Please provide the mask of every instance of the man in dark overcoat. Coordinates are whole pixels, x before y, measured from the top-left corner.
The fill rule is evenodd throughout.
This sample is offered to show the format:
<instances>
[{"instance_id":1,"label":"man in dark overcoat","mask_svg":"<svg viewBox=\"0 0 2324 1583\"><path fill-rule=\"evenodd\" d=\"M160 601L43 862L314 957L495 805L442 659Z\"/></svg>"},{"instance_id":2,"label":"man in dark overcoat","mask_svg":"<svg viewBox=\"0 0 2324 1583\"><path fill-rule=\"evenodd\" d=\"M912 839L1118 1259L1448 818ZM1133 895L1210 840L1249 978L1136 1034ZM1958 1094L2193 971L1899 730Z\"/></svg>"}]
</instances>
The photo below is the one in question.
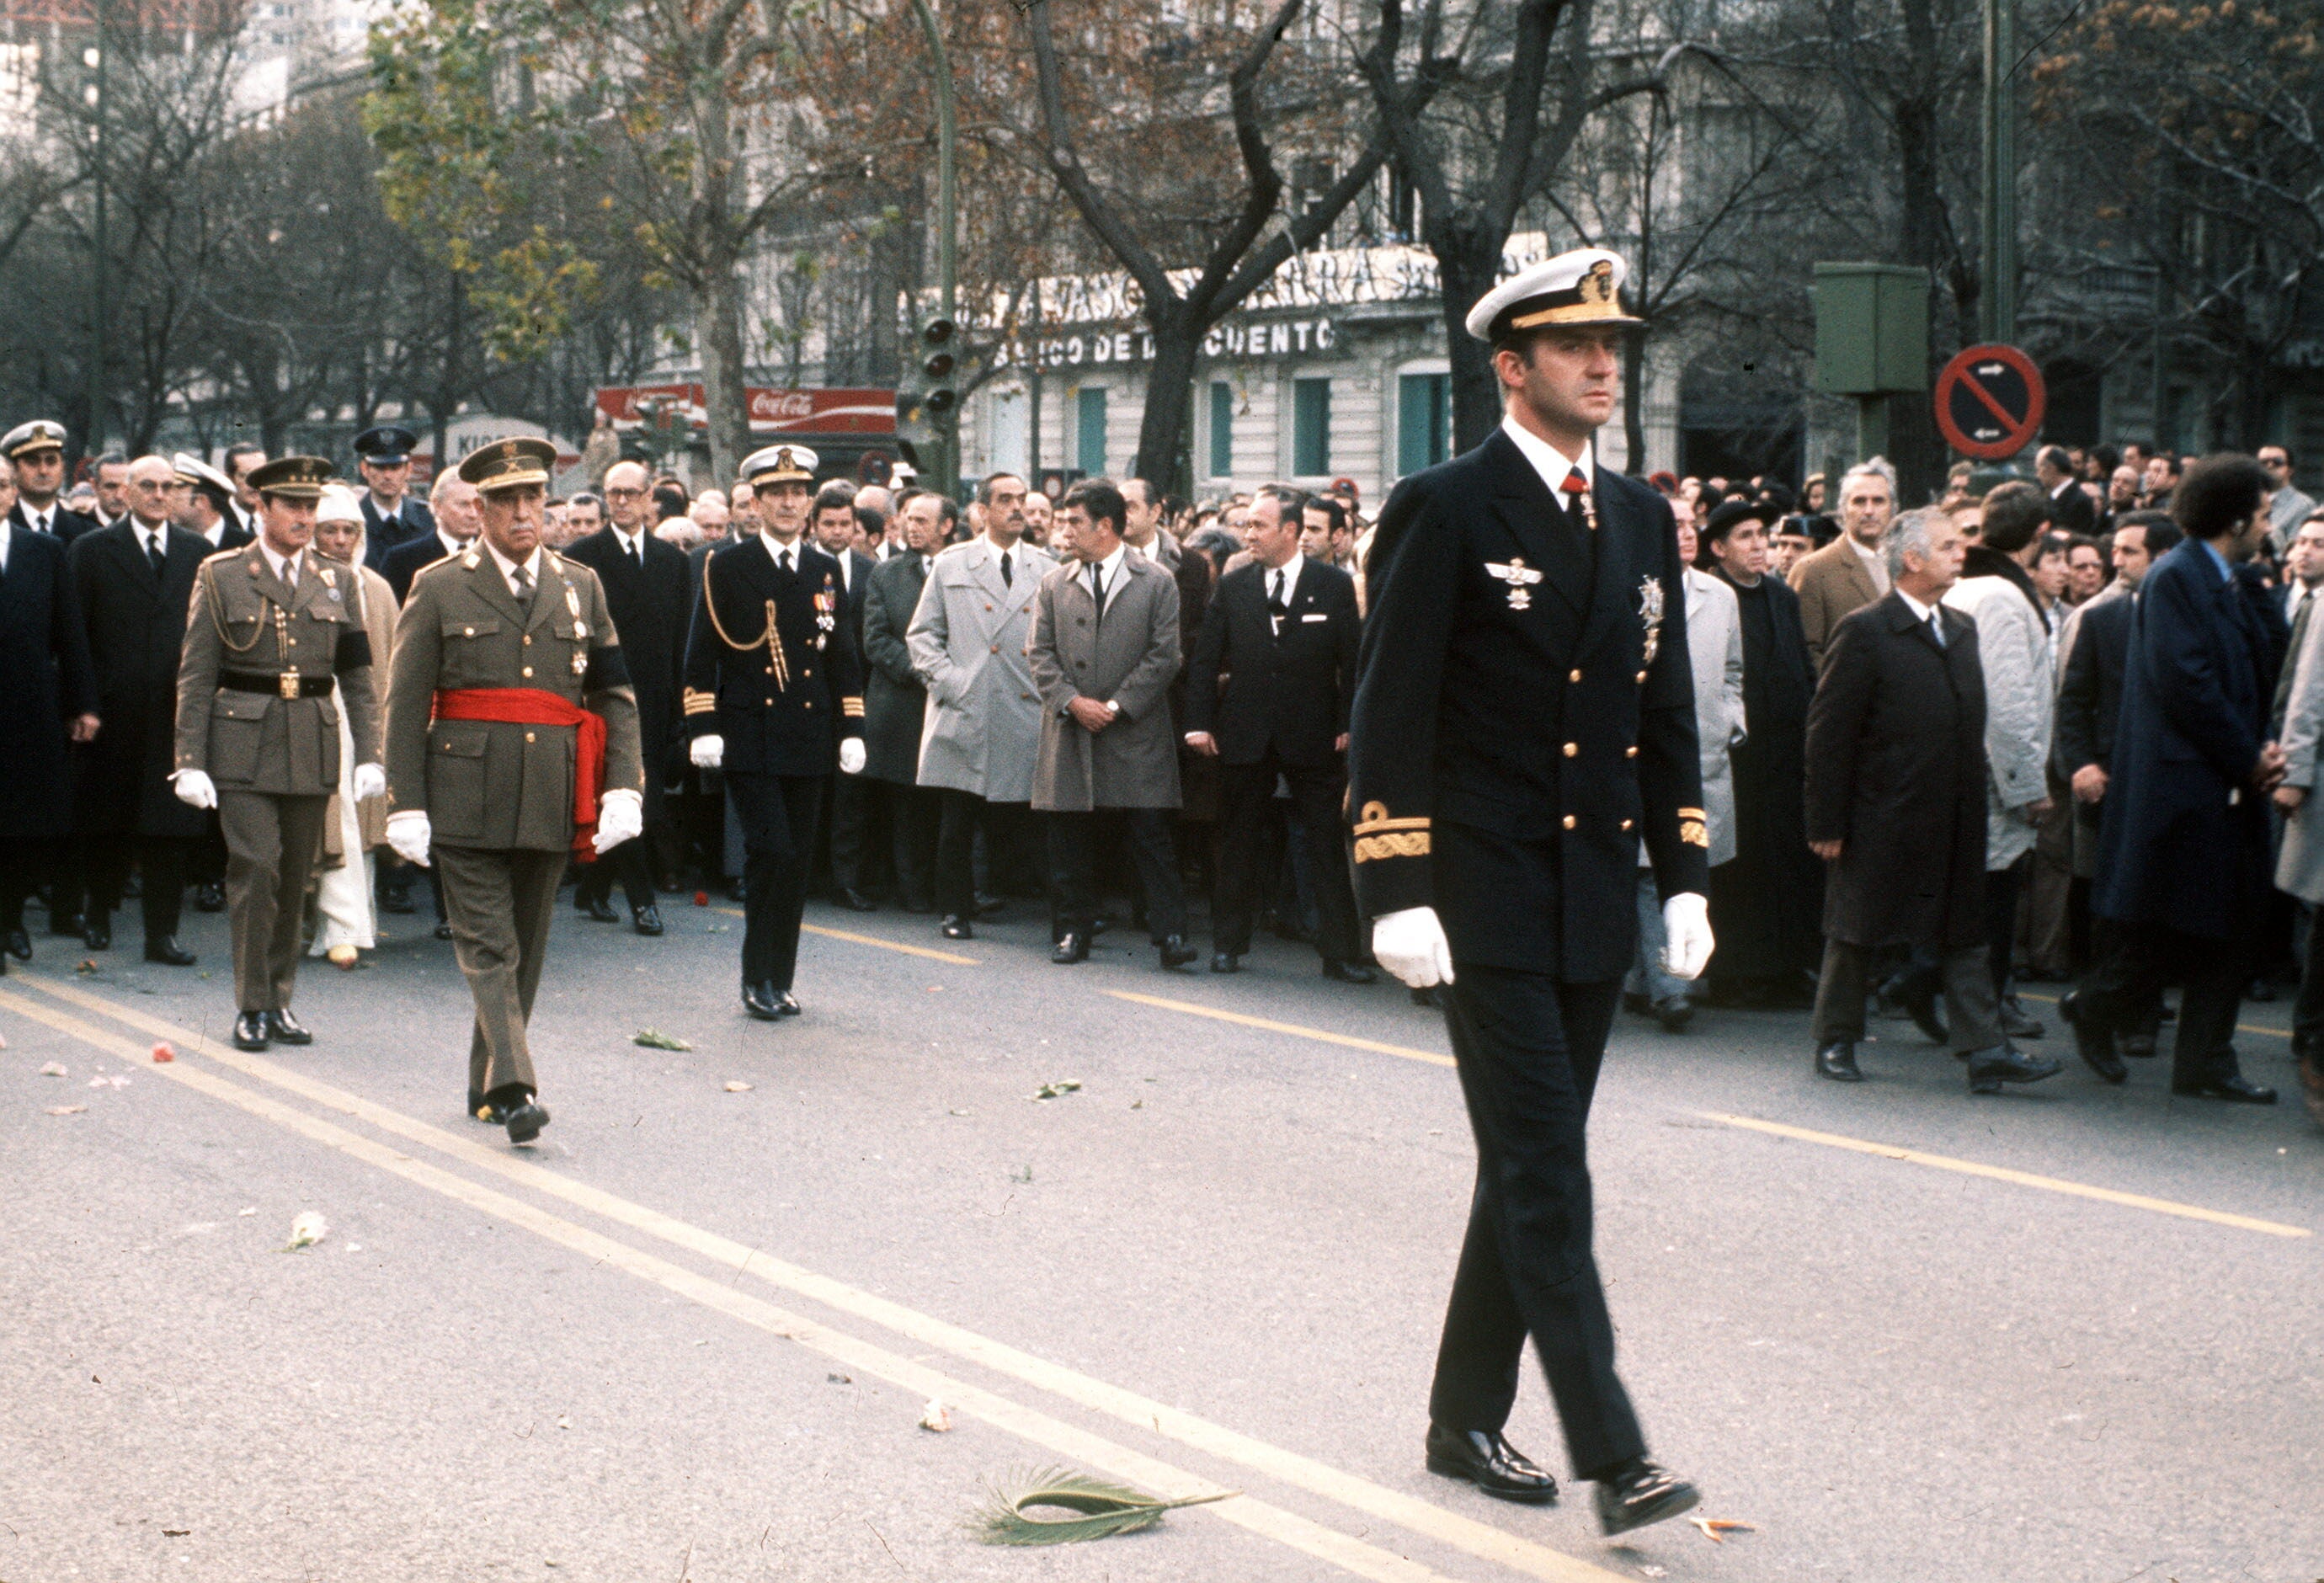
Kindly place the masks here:
<instances>
[{"instance_id":1,"label":"man in dark overcoat","mask_svg":"<svg viewBox=\"0 0 2324 1583\"><path fill-rule=\"evenodd\" d=\"M1892 583L1890 594L1841 620L1827 647L1806 737L1806 827L1811 849L1826 862L1824 961L1812 1027L1817 1072L1840 1081L1862 1081L1854 1047L1863 1040L1867 980L1876 951L1902 944L1933 953L1945 993L1950 1044L1967 1061L1970 1091L1982 1093L2056 1074L2058 1063L2015 1051L2003 1035L1984 943L1986 814L1985 695L1974 619L1941 603L1959 575L1964 546L1958 526L1932 507L1896 517L1881 538Z\"/></svg>"},{"instance_id":2,"label":"man in dark overcoat","mask_svg":"<svg viewBox=\"0 0 2324 1583\"><path fill-rule=\"evenodd\" d=\"M161 456L145 456L131 464L127 519L75 538L69 553L96 674L103 728L78 754L76 819L88 890L84 927L90 950L110 949L110 912L119 905L133 859L140 867L146 958L170 965L189 965L195 960L176 941L189 859L208 828L207 813L178 799L169 781L175 766L177 684L189 609L198 566L212 551L207 540L171 522L177 470Z\"/></svg>"},{"instance_id":3,"label":"man in dark overcoat","mask_svg":"<svg viewBox=\"0 0 2324 1583\"><path fill-rule=\"evenodd\" d=\"M2220 455L2194 464L2175 487L2169 509L2187 539L2155 563L2139 587L2102 823L2093 898L2095 962L2076 990L2061 1004L2086 1063L2109 1081L2123 1081L2113 1041L2135 1026L2143 985L2176 979L2183 985L2171 1081L2174 1094L2273 1104L2276 1091L2242 1077L2232 1043L2242 995L2253 974L2249 938L2269 886L2268 797L2283 776L2283 752L2266 734L2282 645L2237 585L2236 567L2252 556L2271 525L2269 477L2249 456Z\"/></svg>"},{"instance_id":4,"label":"man in dark overcoat","mask_svg":"<svg viewBox=\"0 0 2324 1583\"><path fill-rule=\"evenodd\" d=\"M72 833L72 792L68 742L89 741L100 728L96 682L65 544L52 535L19 528L8 517L15 502L13 469L0 460L0 974L5 974L8 955L29 961L32 949L22 922L24 900L49 868L48 854Z\"/></svg>"},{"instance_id":5,"label":"man in dark overcoat","mask_svg":"<svg viewBox=\"0 0 2324 1583\"><path fill-rule=\"evenodd\" d=\"M879 867L865 861L881 802L876 786L862 776L842 776L833 780L818 845L816 870L829 879L831 900L851 911L874 911L878 906L869 894L868 872ZM837 563L841 574L839 621L855 640L860 655L870 577L880 563L853 547L861 533L853 505L854 486L842 480L823 484L812 506L810 529L813 541Z\"/></svg>"},{"instance_id":6,"label":"man in dark overcoat","mask_svg":"<svg viewBox=\"0 0 2324 1583\"><path fill-rule=\"evenodd\" d=\"M913 913L933 910L933 862L942 802L937 788L918 785L918 772L927 702L926 689L913 668L906 637L927 579L930 558L942 548L954 511L951 502L939 494L914 495L898 513L906 540L903 550L877 564L865 583L862 625L866 679L864 738L867 754L862 780L885 806L899 904Z\"/></svg>"}]
</instances>

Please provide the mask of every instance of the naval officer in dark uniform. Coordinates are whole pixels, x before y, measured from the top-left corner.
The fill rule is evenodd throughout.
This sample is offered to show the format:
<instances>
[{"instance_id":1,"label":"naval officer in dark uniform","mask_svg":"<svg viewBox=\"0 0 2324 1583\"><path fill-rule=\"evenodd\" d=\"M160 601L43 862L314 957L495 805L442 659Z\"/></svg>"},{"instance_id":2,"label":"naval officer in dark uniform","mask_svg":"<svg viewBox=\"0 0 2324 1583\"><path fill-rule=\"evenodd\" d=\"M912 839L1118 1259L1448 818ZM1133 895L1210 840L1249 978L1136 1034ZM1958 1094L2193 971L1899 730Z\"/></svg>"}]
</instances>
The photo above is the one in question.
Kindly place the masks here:
<instances>
[{"instance_id":1,"label":"naval officer in dark uniform","mask_svg":"<svg viewBox=\"0 0 2324 1583\"><path fill-rule=\"evenodd\" d=\"M682 707L691 760L699 768L723 770L744 835L746 929L742 950L742 1000L750 1016L768 1020L800 1013L792 989L809 860L834 755L843 774L861 774L865 761L862 667L838 562L805 539L817 457L805 447L780 444L752 454L744 463L761 530L715 550L706 559L689 633Z\"/></svg>"},{"instance_id":2,"label":"naval officer in dark uniform","mask_svg":"<svg viewBox=\"0 0 2324 1583\"><path fill-rule=\"evenodd\" d=\"M400 427L385 424L361 432L352 442L365 488L360 499L365 530L365 563L381 571L388 553L401 545L426 538L436 531L436 521L428 505L410 493L410 455L418 444L416 434Z\"/></svg>"},{"instance_id":3,"label":"naval officer in dark uniform","mask_svg":"<svg viewBox=\"0 0 2324 1583\"><path fill-rule=\"evenodd\" d=\"M1578 1477L1594 1483L1600 1526L1616 1534L1691 1509L1697 1490L1653 1462L1613 1362L1613 1330L1591 1250L1591 1190L1585 1160L1586 1116L1635 936L1634 889L1641 841L1665 904L1667 971L1692 980L1708 959L1707 852L1679 551L1671 511L1653 490L1598 465L1591 438L1616 409L1623 336L1638 324L1620 306L1621 259L1596 248L1563 254L1514 276L1471 308L1466 327L1490 345L1506 418L1481 446L1402 483L1388 502L1366 566L1370 603L1351 722L1350 799L1356 896L1381 965L1416 989L1439 984L1479 1154L1479 1176L1432 1387L1427 1466L1506 1500L1553 1501L1556 1484L1503 1439L1528 1334L1542 1359Z\"/></svg>"}]
</instances>

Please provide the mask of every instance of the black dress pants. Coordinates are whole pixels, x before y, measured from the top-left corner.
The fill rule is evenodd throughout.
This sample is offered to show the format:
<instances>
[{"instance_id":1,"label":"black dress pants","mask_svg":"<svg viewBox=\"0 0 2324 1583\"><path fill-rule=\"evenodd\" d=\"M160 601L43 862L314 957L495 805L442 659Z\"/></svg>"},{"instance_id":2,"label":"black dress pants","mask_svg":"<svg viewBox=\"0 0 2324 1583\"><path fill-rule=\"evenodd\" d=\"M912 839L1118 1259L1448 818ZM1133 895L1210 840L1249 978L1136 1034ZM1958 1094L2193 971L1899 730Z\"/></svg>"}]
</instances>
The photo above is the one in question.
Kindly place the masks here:
<instances>
[{"instance_id":1,"label":"black dress pants","mask_svg":"<svg viewBox=\"0 0 2324 1583\"><path fill-rule=\"evenodd\" d=\"M790 777L727 771L725 779L744 837L745 926L741 974L745 984L771 984L778 992L792 989L807 876L826 776Z\"/></svg>"},{"instance_id":2,"label":"black dress pants","mask_svg":"<svg viewBox=\"0 0 2324 1583\"><path fill-rule=\"evenodd\" d=\"M2253 951L2247 941L2193 936L2153 925L2125 923L2102 917L2094 920L2094 962L2078 985L2079 1013L2121 1035L2153 1026L2153 1009L2167 982L2179 981L2182 990L2173 1046L2173 1086L2204 1084L2240 1074L2232 1042L2243 995L2251 980Z\"/></svg>"},{"instance_id":3,"label":"black dress pants","mask_svg":"<svg viewBox=\"0 0 2324 1583\"><path fill-rule=\"evenodd\" d=\"M1148 935L1155 943L1185 934L1186 916L1172 827L1176 811L1158 807L1086 812L1052 812L1047 815L1050 878L1050 904L1053 940L1073 933L1087 942L1097 908L1094 855L1101 825L1119 820L1126 826L1130 855L1144 892Z\"/></svg>"},{"instance_id":4,"label":"black dress pants","mask_svg":"<svg viewBox=\"0 0 2324 1583\"><path fill-rule=\"evenodd\" d=\"M1361 960L1351 879L1341 837L1345 775L1338 763L1298 768L1281 764L1271 749L1258 763L1221 766L1222 821L1213 907L1213 950L1240 956L1250 950L1261 837L1278 775L1287 783L1297 810L1296 836L1304 844L1318 919L1315 945L1324 961L1354 962Z\"/></svg>"},{"instance_id":5,"label":"black dress pants","mask_svg":"<svg viewBox=\"0 0 2324 1583\"><path fill-rule=\"evenodd\" d=\"M892 782L872 781L865 784L865 792L877 797L884 806L899 904L909 910L925 911L935 906L935 867L943 803L938 789Z\"/></svg>"},{"instance_id":6,"label":"black dress pants","mask_svg":"<svg viewBox=\"0 0 2324 1583\"><path fill-rule=\"evenodd\" d=\"M935 904L939 914L972 920L976 915L973 846L974 835L981 827L986 838L990 867L996 887L1019 851L1034 821L1029 803L991 802L973 793L950 787L938 788L940 809L934 866Z\"/></svg>"},{"instance_id":7,"label":"black dress pants","mask_svg":"<svg viewBox=\"0 0 2324 1583\"><path fill-rule=\"evenodd\" d=\"M91 924L109 917L121 903L133 859L142 872L140 898L145 939L149 943L178 934L189 865L196 842L181 838L123 835L93 839L88 844L87 918Z\"/></svg>"},{"instance_id":8,"label":"black dress pants","mask_svg":"<svg viewBox=\"0 0 2324 1583\"><path fill-rule=\"evenodd\" d=\"M2009 995L2014 976L2014 954L2019 904L2034 865L2034 854L2028 851L2006 869L1986 872L1984 902L1988 967L1996 997Z\"/></svg>"},{"instance_id":9,"label":"black dress pants","mask_svg":"<svg viewBox=\"0 0 2324 1583\"><path fill-rule=\"evenodd\" d=\"M1640 1427L1614 1367L1614 1335L1592 1249L1592 1201L1584 1140L1588 1113L1619 992L1619 981L1569 985L1545 974L1456 963L1456 977L1445 992L1448 1026L1478 1151L1478 1177L1468 1226L1443 1329L1430 1404L1431 1419L1448 1431L1499 1432L1514 1404L1525 1339L1531 1335L1558 1412L1572 1467L1586 1480L1646 1451Z\"/></svg>"},{"instance_id":10,"label":"black dress pants","mask_svg":"<svg viewBox=\"0 0 2324 1583\"><path fill-rule=\"evenodd\" d=\"M614 880L620 880L626 901L633 913L657 902L657 895L652 878L650 842L658 833L659 820L639 837L623 842L588 863L576 866L576 905L583 906L609 898Z\"/></svg>"}]
</instances>

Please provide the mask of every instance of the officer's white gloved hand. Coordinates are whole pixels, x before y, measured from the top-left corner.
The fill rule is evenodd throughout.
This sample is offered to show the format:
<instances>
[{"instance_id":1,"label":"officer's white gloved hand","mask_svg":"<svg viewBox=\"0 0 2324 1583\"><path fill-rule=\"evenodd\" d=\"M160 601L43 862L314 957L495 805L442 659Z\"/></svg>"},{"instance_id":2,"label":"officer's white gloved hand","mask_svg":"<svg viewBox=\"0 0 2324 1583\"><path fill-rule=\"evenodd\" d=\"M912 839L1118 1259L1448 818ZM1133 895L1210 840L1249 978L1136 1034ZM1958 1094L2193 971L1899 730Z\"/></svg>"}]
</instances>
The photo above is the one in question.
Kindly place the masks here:
<instances>
[{"instance_id":1,"label":"officer's white gloved hand","mask_svg":"<svg viewBox=\"0 0 2324 1583\"><path fill-rule=\"evenodd\" d=\"M600 855L626 841L639 836L642 831L641 793L625 788L605 792L601 799L596 830L592 839L594 849Z\"/></svg>"},{"instance_id":2,"label":"officer's white gloved hand","mask_svg":"<svg viewBox=\"0 0 2324 1583\"><path fill-rule=\"evenodd\" d=\"M838 766L843 774L858 775L862 771L866 761L866 750L861 738L847 738L841 741L838 752Z\"/></svg>"},{"instance_id":3,"label":"officer's white gloved hand","mask_svg":"<svg viewBox=\"0 0 2324 1583\"><path fill-rule=\"evenodd\" d=\"M419 866L429 866L432 828L426 811L406 810L389 815L386 826L386 838L392 850L405 861Z\"/></svg>"},{"instance_id":4,"label":"officer's white gloved hand","mask_svg":"<svg viewBox=\"0 0 2324 1583\"><path fill-rule=\"evenodd\" d=\"M715 733L695 738L690 744L689 754L692 764L697 768L715 769L720 768L723 760L723 738Z\"/></svg>"},{"instance_id":5,"label":"officer's white gloved hand","mask_svg":"<svg viewBox=\"0 0 2324 1583\"><path fill-rule=\"evenodd\" d=\"M364 763L355 767L352 778L353 796L359 801L371 797L383 796L388 788L383 766L375 763Z\"/></svg>"},{"instance_id":6,"label":"officer's white gloved hand","mask_svg":"<svg viewBox=\"0 0 2324 1583\"><path fill-rule=\"evenodd\" d=\"M180 800L198 809L209 810L217 807L217 796L213 779L204 771L191 768L174 771L171 778L175 794Z\"/></svg>"},{"instance_id":7,"label":"officer's white gloved hand","mask_svg":"<svg viewBox=\"0 0 2324 1583\"><path fill-rule=\"evenodd\" d=\"M1412 989L1421 989L1454 980L1448 939L1433 907L1419 907L1381 916L1373 922L1372 953L1382 968Z\"/></svg>"},{"instance_id":8,"label":"officer's white gloved hand","mask_svg":"<svg viewBox=\"0 0 2324 1583\"><path fill-rule=\"evenodd\" d=\"M1663 970L1674 978L1691 980L1700 977L1715 946L1708 919L1706 897L1697 893L1682 893L1672 896L1665 904L1663 915L1667 943L1661 955Z\"/></svg>"}]
</instances>

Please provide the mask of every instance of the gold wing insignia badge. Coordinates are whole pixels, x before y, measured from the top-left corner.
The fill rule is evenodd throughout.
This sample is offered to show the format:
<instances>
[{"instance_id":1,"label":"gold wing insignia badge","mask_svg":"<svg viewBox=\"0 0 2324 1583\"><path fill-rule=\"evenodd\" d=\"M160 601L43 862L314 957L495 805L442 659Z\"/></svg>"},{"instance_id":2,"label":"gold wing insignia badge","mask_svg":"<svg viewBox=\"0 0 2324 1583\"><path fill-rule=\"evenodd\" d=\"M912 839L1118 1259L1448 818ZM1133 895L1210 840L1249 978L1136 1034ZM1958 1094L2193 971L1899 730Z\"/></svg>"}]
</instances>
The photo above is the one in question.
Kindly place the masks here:
<instances>
[{"instance_id":1,"label":"gold wing insignia badge","mask_svg":"<svg viewBox=\"0 0 2324 1583\"><path fill-rule=\"evenodd\" d=\"M1489 575L1508 585L1508 608L1522 611L1530 608L1531 586L1543 581L1543 572L1526 566L1522 557L1513 557L1508 564L1487 564L1485 569Z\"/></svg>"}]
</instances>

